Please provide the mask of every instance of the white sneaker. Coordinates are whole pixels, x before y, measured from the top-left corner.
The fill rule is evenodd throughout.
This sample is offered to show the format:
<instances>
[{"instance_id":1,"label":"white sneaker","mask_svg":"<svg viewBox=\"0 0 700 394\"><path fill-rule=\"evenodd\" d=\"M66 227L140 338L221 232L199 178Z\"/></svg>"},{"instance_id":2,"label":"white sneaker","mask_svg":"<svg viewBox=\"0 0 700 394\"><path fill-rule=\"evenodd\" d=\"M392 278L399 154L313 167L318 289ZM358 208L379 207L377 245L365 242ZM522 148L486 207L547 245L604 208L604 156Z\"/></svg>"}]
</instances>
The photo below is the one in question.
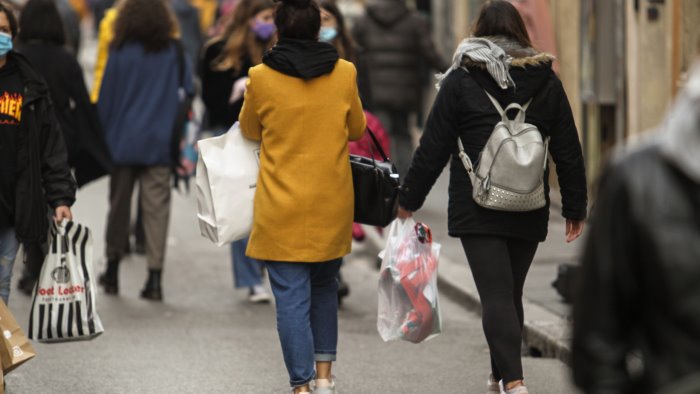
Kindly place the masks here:
<instances>
[{"instance_id":1,"label":"white sneaker","mask_svg":"<svg viewBox=\"0 0 700 394\"><path fill-rule=\"evenodd\" d=\"M504 391L502 390L502 386L500 381L495 381L492 374L490 374L488 379L487 382L487 394L504 394Z\"/></svg>"},{"instance_id":2,"label":"white sneaker","mask_svg":"<svg viewBox=\"0 0 700 394\"><path fill-rule=\"evenodd\" d=\"M258 285L250 288L250 292L248 298L249 302L254 303L268 303L271 301L271 297L268 293L263 286Z\"/></svg>"},{"instance_id":3,"label":"white sneaker","mask_svg":"<svg viewBox=\"0 0 700 394\"><path fill-rule=\"evenodd\" d=\"M505 393L508 394L529 394L529 392L526 386L524 385L520 385L510 390L506 390Z\"/></svg>"},{"instance_id":4,"label":"white sneaker","mask_svg":"<svg viewBox=\"0 0 700 394\"><path fill-rule=\"evenodd\" d=\"M325 379L316 379L315 382L315 387L313 393L316 394L336 394L335 384L335 380Z\"/></svg>"}]
</instances>

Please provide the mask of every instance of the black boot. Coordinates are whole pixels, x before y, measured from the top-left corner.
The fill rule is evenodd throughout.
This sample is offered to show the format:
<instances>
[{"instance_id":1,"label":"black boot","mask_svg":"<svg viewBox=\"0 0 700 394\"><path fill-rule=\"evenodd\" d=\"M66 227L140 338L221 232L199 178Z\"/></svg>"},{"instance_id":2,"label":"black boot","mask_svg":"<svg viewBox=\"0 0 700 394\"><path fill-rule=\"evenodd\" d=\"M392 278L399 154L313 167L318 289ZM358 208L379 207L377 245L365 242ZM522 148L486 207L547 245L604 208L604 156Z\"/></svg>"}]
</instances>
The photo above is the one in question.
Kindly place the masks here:
<instances>
[{"instance_id":1,"label":"black boot","mask_svg":"<svg viewBox=\"0 0 700 394\"><path fill-rule=\"evenodd\" d=\"M119 260L108 260L106 272L99 277L99 284L103 287L106 294L111 294L115 295L118 294L118 274Z\"/></svg>"},{"instance_id":2,"label":"black boot","mask_svg":"<svg viewBox=\"0 0 700 394\"><path fill-rule=\"evenodd\" d=\"M161 279L161 270L154 270L150 269L149 272L149 276L147 280L144 288L141 293L141 297L145 299L156 301L161 301L163 297L162 298Z\"/></svg>"}]
</instances>

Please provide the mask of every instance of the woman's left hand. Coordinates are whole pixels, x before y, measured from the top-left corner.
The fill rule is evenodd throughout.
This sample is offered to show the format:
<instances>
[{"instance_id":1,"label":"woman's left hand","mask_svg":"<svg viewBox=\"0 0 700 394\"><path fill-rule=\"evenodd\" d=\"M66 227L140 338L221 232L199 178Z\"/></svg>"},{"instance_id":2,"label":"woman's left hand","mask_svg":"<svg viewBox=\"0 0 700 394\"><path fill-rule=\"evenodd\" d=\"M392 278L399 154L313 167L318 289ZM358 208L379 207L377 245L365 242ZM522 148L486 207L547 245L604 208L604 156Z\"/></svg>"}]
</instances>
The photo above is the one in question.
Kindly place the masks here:
<instances>
[{"instance_id":1,"label":"woman's left hand","mask_svg":"<svg viewBox=\"0 0 700 394\"><path fill-rule=\"evenodd\" d=\"M581 220L574 220L566 219L566 243L570 243L574 241L579 238L583 231L585 223L585 221Z\"/></svg>"},{"instance_id":2,"label":"woman's left hand","mask_svg":"<svg viewBox=\"0 0 700 394\"><path fill-rule=\"evenodd\" d=\"M398 210L397 217L402 220L405 220L412 217L413 213L413 212L410 211L400 206L399 206Z\"/></svg>"}]
</instances>

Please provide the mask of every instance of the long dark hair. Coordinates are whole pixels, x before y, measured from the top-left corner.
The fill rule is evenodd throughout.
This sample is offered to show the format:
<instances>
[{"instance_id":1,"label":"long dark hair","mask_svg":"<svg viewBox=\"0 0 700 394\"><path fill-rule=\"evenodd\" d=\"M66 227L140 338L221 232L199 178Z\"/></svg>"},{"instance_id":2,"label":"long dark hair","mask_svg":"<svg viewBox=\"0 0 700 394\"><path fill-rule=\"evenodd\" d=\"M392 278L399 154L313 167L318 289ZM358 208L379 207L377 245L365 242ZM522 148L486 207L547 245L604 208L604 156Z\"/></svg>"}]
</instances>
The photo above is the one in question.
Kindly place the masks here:
<instances>
[{"instance_id":1,"label":"long dark hair","mask_svg":"<svg viewBox=\"0 0 700 394\"><path fill-rule=\"evenodd\" d=\"M516 8L506 0L489 0L482 6L473 33L474 37L499 36L505 36L516 40L522 45L526 47L532 47L532 43L522 18Z\"/></svg>"},{"instance_id":2,"label":"long dark hair","mask_svg":"<svg viewBox=\"0 0 700 394\"><path fill-rule=\"evenodd\" d=\"M20 15L19 22L19 40L25 43L34 40L49 42L62 47L66 42L66 38L62 20L54 0L29 0L24 7Z\"/></svg>"},{"instance_id":3,"label":"long dark hair","mask_svg":"<svg viewBox=\"0 0 700 394\"><path fill-rule=\"evenodd\" d=\"M314 0L276 0L277 4L275 12L275 21L280 39L285 38L305 40L317 40L321 25L320 7Z\"/></svg>"},{"instance_id":4,"label":"long dark hair","mask_svg":"<svg viewBox=\"0 0 700 394\"><path fill-rule=\"evenodd\" d=\"M120 48L129 42L137 42L143 45L147 52L158 52L167 48L178 30L177 21L173 13L163 0L126 0L120 6L118 15L114 25L114 37L111 48Z\"/></svg>"},{"instance_id":5,"label":"long dark hair","mask_svg":"<svg viewBox=\"0 0 700 394\"><path fill-rule=\"evenodd\" d=\"M333 15L337 22L338 36L333 43L338 50L340 57L353 63L357 62L356 55L355 44L350 35L346 27L345 20L343 15L333 0L320 0L320 8Z\"/></svg>"}]
</instances>

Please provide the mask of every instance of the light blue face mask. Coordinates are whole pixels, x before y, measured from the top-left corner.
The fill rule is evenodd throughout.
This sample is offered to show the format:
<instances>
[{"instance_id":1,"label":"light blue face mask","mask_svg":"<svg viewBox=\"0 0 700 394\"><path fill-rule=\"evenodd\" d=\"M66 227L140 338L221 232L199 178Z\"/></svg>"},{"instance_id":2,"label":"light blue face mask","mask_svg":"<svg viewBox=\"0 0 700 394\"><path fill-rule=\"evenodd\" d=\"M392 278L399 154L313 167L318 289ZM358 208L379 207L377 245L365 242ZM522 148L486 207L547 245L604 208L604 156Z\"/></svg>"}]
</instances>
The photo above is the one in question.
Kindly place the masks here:
<instances>
[{"instance_id":1,"label":"light blue face mask","mask_svg":"<svg viewBox=\"0 0 700 394\"><path fill-rule=\"evenodd\" d=\"M12 36L6 33L4 33L0 32L0 57L6 56L13 48Z\"/></svg>"},{"instance_id":2,"label":"light blue face mask","mask_svg":"<svg viewBox=\"0 0 700 394\"><path fill-rule=\"evenodd\" d=\"M319 40L323 42L330 42L334 40L338 35L338 31L337 28L333 27L322 27L319 34Z\"/></svg>"}]
</instances>

